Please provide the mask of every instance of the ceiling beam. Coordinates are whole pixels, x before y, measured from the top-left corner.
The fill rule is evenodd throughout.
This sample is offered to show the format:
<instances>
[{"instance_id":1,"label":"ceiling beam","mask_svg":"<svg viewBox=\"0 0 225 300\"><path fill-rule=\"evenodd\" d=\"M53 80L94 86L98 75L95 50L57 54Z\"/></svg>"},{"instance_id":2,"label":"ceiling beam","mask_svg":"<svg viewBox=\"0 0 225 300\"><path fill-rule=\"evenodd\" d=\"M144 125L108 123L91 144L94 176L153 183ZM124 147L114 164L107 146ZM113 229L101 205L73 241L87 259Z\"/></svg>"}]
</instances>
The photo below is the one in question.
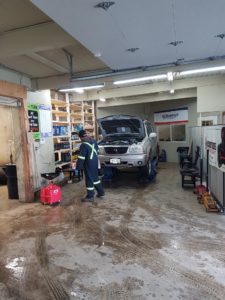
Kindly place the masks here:
<instances>
[{"instance_id":1,"label":"ceiling beam","mask_svg":"<svg viewBox=\"0 0 225 300\"><path fill-rule=\"evenodd\" d=\"M109 99L105 102L97 101L97 108L105 108L113 106L117 106L135 104L145 103L163 101L180 99L195 98L197 97L197 90L195 89L190 89L186 90L178 90L175 94L171 94L168 92L153 94L134 96L136 97L125 97Z\"/></svg>"},{"instance_id":2,"label":"ceiling beam","mask_svg":"<svg viewBox=\"0 0 225 300\"><path fill-rule=\"evenodd\" d=\"M36 61L40 62L58 71L64 73L69 73L69 68L66 68L48 59L47 59L44 57L36 53L28 53L30 54L25 54L29 57L35 60Z\"/></svg>"},{"instance_id":3,"label":"ceiling beam","mask_svg":"<svg viewBox=\"0 0 225 300\"><path fill-rule=\"evenodd\" d=\"M135 86L125 87L119 87L121 88L116 87L112 89L108 89L96 91L88 91L86 96L86 100L96 100L100 97L106 98L114 98L141 95L170 91L171 89L178 90L194 88L201 86L224 84L225 80L225 75L216 75L212 76L200 77L195 77L176 80L173 81L172 86L168 81L164 82L156 82L148 84ZM75 98L79 99L81 95L76 95Z\"/></svg>"},{"instance_id":4,"label":"ceiling beam","mask_svg":"<svg viewBox=\"0 0 225 300\"><path fill-rule=\"evenodd\" d=\"M37 52L56 48L60 48L65 47L71 45L75 45L77 42L68 34L63 30L55 23L45 23L32 27L24 28L9 32L0 35L0 59L8 57L15 56Z\"/></svg>"}]
</instances>

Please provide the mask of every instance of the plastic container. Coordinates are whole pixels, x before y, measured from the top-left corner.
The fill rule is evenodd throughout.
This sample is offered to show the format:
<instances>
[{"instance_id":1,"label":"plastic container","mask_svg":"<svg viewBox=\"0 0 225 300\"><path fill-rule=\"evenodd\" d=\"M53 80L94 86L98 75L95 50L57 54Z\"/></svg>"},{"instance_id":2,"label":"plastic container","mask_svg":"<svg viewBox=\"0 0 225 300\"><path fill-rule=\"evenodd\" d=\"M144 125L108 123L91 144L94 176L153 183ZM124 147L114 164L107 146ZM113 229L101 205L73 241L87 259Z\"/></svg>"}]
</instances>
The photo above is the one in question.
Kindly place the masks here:
<instances>
[{"instance_id":1,"label":"plastic container","mask_svg":"<svg viewBox=\"0 0 225 300\"><path fill-rule=\"evenodd\" d=\"M46 187L42 187L40 195L40 199L42 204L47 204L52 205L60 202L61 200L61 191L60 187L57 186L52 183L51 183Z\"/></svg>"}]
</instances>

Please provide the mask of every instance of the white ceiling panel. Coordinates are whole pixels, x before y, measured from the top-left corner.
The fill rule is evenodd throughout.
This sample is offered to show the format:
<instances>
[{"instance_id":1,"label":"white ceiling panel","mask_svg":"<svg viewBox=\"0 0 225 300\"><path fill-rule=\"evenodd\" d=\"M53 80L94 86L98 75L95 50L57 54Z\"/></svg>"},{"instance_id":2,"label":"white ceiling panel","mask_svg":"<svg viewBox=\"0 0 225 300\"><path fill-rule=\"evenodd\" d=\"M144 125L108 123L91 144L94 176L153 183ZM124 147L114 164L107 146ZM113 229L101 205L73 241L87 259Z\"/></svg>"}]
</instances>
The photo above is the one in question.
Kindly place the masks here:
<instances>
[{"instance_id":1,"label":"white ceiling panel","mask_svg":"<svg viewBox=\"0 0 225 300\"><path fill-rule=\"evenodd\" d=\"M219 34L225 33L225 20L224 16L225 8L225 0L219 0L114 0L115 4L110 7L107 11L101 8L93 8L102 0L56 0L52 1L40 0L31 0L39 8L93 53L101 53L101 59L107 65L113 69L118 69L172 63L180 59L184 59L185 61L196 60L214 56L221 56L225 55L225 39L218 38L214 37ZM140 49L134 53L127 52L126 49L135 47ZM176 46L169 45L169 42L183 41Z\"/></svg>"}]
</instances>

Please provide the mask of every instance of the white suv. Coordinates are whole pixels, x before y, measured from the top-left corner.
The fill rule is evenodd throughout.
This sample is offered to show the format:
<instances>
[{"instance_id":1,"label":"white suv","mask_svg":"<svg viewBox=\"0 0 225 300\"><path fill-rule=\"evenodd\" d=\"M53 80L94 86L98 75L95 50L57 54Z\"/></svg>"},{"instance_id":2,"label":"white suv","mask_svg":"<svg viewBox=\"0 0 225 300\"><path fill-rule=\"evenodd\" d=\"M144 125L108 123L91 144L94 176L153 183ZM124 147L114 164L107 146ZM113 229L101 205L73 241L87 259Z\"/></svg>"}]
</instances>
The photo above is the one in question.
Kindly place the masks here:
<instances>
[{"instance_id":1,"label":"white suv","mask_svg":"<svg viewBox=\"0 0 225 300\"><path fill-rule=\"evenodd\" d=\"M113 115L115 116L110 116L99 119L98 122L101 132L102 138L99 142L99 159L102 167L109 166L119 168L117 169L133 168L137 168L142 171L148 176L151 171L151 163L152 159L157 158L157 136L152 126L149 121L143 120L137 117L126 115Z\"/></svg>"}]
</instances>

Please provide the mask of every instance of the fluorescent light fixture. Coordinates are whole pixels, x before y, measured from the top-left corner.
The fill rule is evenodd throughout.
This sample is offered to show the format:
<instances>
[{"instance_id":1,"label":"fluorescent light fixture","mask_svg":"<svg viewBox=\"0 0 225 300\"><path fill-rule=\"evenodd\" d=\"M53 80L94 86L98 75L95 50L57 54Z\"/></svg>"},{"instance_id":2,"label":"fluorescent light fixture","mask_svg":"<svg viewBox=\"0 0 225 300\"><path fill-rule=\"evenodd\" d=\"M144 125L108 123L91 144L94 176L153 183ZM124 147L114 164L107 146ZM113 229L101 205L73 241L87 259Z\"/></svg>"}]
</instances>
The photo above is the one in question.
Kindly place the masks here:
<instances>
[{"instance_id":1,"label":"fluorescent light fixture","mask_svg":"<svg viewBox=\"0 0 225 300\"><path fill-rule=\"evenodd\" d=\"M199 69L195 69L191 70L183 71L179 73L177 74L181 76L184 75L190 75L204 73L211 72L222 71L224 70L225 72L225 66L219 66L215 67L205 68Z\"/></svg>"},{"instance_id":2,"label":"fluorescent light fixture","mask_svg":"<svg viewBox=\"0 0 225 300\"><path fill-rule=\"evenodd\" d=\"M168 82L169 81L173 81L173 73L172 72L168 72L167 75Z\"/></svg>"},{"instance_id":3,"label":"fluorescent light fixture","mask_svg":"<svg viewBox=\"0 0 225 300\"><path fill-rule=\"evenodd\" d=\"M172 88L170 91L170 94L174 94L175 92L174 88L173 90Z\"/></svg>"},{"instance_id":4,"label":"fluorescent light fixture","mask_svg":"<svg viewBox=\"0 0 225 300\"><path fill-rule=\"evenodd\" d=\"M80 88L78 88L74 91L80 94L83 94L84 92L84 90Z\"/></svg>"},{"instance_id":5,"label":"fluorescent light fixture","mask_svg":"<svg viewBox=\"0 0 225 300\"><path fill-rule=\"evenodd\" d=\"M159 75L155 75L146 77L142 77L130 79L117 81L113 82L113 84L118 85L130 83L132 83L146 81L153 80L166 79L167 77L167 75L165 74L161 74Z\"/></svg>"},{"instance_id":6,"label":"fluorescent light fixture","mask_svg":"<svg viewBox=\"0 0 225 300\"><path fill-rule=\"evenodd\" d=\"M104 84L101 84L93 86L81 87L82 89L87 90L96 89L104 87Z\"/></svg>"},{"instance_id":7,"label":"fluorescent light fixture","mask_svg":"<svg viewBox=\"0 0 225 300\"><path fill-rule=\"evenodd\" d=\"M96 57L101 57L101 53L99 52L97 52L93 55Z\"/></svg>"},{"instance_id":8,"label":"fluorescent light fixture","mask_svg":"<svg viewBox=\"0 0 225 300\"><path fill-rule=\"evenodd\" d=\"M106 100L107 99L100 97L102 98L99 98L100 101L105 102Z\"/></svg>"},{"instance_id":9,"label":"fluorescent light fixture","mask_svg":"<svg viewBox=\"0 0 225 300\"><path fill-rule=\"evenodd\" d=\"M104 87L104 84L101 84L97 85L82 87L77 87L73 88L61 89L58 91L63 92L76 92L81 93L85 90L98 89Z\"/></svg>"}]
</instances>

